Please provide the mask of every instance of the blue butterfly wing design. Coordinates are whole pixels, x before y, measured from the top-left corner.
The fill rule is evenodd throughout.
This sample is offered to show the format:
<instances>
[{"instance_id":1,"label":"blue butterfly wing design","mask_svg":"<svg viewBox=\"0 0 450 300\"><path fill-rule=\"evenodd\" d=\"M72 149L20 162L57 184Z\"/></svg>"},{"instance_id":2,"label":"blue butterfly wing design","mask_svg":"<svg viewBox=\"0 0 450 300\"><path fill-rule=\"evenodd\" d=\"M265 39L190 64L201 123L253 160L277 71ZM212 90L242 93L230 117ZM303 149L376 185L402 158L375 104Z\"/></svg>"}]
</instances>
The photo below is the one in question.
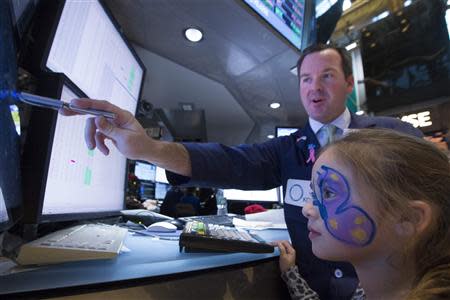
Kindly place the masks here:
<instances>
[{"instance_id":1,"label":"blue butterfly wing design","mask_svg":"<svg viewBox=\"0 0 450 300\"><path fill-rule=\"evenodd\" d=\"M356 205L352 205L350 198L351 194L350 187L344 175L337 171L326 166L321 166L322 172L318 172L318 178L320 199L316 200L314 204L318 205L321 216L325 223L326 228L332 236L341 241L356 246L366 246L372 241L375 235L376 229L375 223L365 210Z\"/></svg>"}]
</instances>

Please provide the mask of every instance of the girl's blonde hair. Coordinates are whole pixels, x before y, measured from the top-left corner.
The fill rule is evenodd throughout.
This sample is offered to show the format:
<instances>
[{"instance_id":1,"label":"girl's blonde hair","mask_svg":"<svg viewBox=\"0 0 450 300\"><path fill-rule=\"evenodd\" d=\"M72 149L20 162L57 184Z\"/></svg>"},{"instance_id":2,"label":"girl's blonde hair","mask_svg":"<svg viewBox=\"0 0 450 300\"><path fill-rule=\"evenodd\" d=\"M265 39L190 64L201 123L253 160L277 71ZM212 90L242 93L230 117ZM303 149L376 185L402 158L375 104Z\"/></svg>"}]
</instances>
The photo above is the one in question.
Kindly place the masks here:
<instances>
[{"instance_id":1,"label":"girl's blonde hair","mask_svg":"<svg viewBox=\"0 0 450 300\"><path fill-rule=\"evenodd\" d=\"M412 290L407 299L450 299L450 164L446 155L431 143L422 139L403 134L386 129L361 129L346 136L329 147L338 158L351 169L354 175L376 193L380 213L385 216L399 217L406 221L414 221L414 214L408 201L419 200L427 202L432 207L433 217L432 224L405 247L414 259L416 272Z\"/></svg>"}]
</instances>

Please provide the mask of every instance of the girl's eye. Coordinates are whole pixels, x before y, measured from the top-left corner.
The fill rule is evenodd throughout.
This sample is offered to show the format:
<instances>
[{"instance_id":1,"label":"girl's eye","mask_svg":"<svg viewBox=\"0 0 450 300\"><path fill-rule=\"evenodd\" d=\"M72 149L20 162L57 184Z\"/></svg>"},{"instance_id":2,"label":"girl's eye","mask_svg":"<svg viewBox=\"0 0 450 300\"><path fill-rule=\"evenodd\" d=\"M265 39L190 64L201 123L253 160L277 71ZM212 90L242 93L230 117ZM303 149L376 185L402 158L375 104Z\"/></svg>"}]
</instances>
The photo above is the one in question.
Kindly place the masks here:
<instances>
[{"instance_id":1,"label":"girl's eye","mask_svg":"<svg viewBox=\"0 0 450 300\"><path fill-rule=\"evenodd\" d=\"M326 189L323 191L323 195L324 199L329 199L335 197L336 194L332 191L328 189Z\"/></svg>"}]
</instances>

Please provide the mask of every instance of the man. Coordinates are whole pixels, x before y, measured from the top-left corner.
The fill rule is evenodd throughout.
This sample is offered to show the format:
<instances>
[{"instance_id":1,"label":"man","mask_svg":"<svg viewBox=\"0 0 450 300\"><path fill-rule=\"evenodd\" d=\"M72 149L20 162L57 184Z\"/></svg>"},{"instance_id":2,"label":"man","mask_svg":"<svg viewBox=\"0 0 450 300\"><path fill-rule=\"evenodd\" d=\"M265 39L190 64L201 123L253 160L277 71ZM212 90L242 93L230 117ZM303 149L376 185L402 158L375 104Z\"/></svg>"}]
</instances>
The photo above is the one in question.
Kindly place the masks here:
<instances>
[{"instance_id":1,"label":"man","mask_svg":"<svg viewBox=\"0 0 450 300\"><path fill-rule=\"evenodd\" d=\"M350 297L355 289L358 281L352 267L348 264L324 261L317 258L312 254L310 241L308 237L307 220L301 213L302 206L307 197L298 191L308 188L316 151L336 136L342 135L347 128L362 128L381 127L390 128L418 136L423 134L410 125L394 118L357 116L349 112L345 105L346 98L353 88L353 79L351 69L351 62L345 50L327 45L316 45L304 50L298 62L300 99L310 118L304 127L292 135L278 138L259 144L230 147L214 143L199 144L195 143L172 143L152 140L146 136L145 132L132 115L104 101L76 100L73 104L86 108L109 110L117 114L117 118L112 122L100 117L89 119L86 128L86 140L89 148L97 148L107 155L109 151L104 142L106 138L113 140L116 147L126 156L132 159L146 160L168 170L168 178L171 183L177 185L188 183L191 185L256 190L270 189L282 185L285 192L285 217L292 243L298 254L297 262L302 275L322 299L345 299ZM322 129L325 124L332 124L337 127L328 126Z\"/></svg>"}]
</instances>

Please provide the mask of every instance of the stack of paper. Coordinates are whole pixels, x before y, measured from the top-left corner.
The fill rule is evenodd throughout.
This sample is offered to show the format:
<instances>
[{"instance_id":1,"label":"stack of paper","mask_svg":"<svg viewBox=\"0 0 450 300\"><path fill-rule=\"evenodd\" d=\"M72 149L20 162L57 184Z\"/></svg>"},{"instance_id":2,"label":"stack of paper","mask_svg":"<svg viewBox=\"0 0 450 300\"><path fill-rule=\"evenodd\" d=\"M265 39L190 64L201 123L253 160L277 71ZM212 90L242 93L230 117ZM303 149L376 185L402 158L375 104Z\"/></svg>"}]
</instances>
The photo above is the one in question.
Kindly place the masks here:
<instances>
[{"instance_id":1,"label":"stack of paper","mask_svg":"<svg viewBox=\"0 0 450 300\"><path fill-rule=\"evenodd\" d=\"M287 229L286 223L285 222L283 209L273 209L263 212L245 215L245 220L235 218L233 220L233 224L237 227L245 228L250 229Z\"/></svg>"}]
</instances>

